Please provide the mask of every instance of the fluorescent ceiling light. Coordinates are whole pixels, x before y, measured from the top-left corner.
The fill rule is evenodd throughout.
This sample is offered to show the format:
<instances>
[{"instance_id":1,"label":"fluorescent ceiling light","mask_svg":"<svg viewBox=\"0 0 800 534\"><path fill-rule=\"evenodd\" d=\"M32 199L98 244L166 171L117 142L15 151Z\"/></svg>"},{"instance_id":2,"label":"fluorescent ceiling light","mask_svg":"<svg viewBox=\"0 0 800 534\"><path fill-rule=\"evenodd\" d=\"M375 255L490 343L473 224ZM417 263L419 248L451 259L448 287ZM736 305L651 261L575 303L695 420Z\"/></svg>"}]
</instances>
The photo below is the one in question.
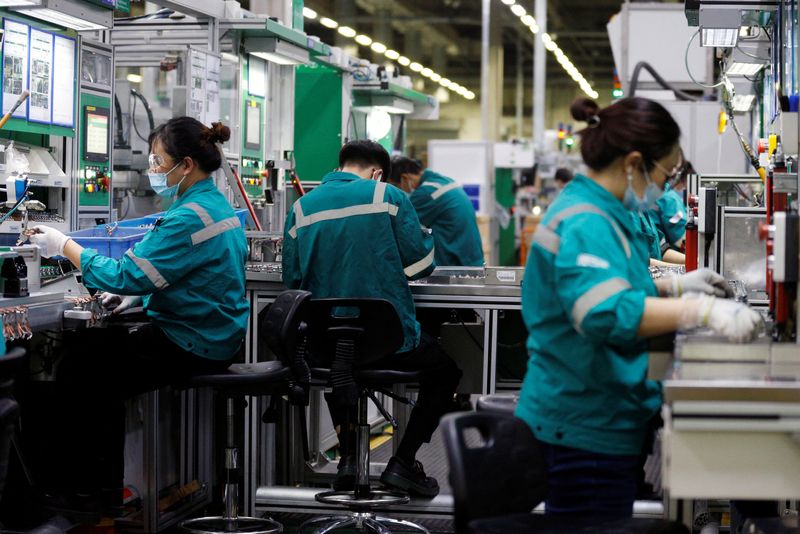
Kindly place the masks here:
<instances>
[{"instance_id":1,"label":"fluorescent ceiling light","mask_svg":"<svg viewBox=\"0 0 800 534\"><path fill-rule=\"evenodd\" d=\"M502 0L502 2L506 5L510 6L515 4L515 0Z\"/></svg>"},{"instance_id":2,"label":"fluorescent ceiling light","mask_svg":"<svg viewBox=\"0 0 800 534\"><path fill-rule=\"evenodd\" d=\"M13 9L16 11L27 16L39 19L63 27L73 29L77 31L102 30L108 28L108 26L69 15L53 9L45 8L40 9L34 8L26 8L22 9Z\"/></svg>"},{"instance_id":3,"label":"fluorescent ceiling light","mask_svg":"<svg viewBox=\"0 0 800 534\"><path fill-rule=\"evenodd\" d=\"M433 82L437 83L443 78L437 73L433 72L430 77L430 78Z\"/></svg>"},{"instance_id":4,"label":"fluorescent ceiling light","mask_svg":"<svg viewBox=\"0 0 800 534\"><path fill-rule=\"evenodd\" d=\"M309 52L306 50L285 41L275 38L247 38L244 42L244 47L246 51L259 58L281 65L294 65L309 63Z\"/></svg>"},{"instance_id":5,"label":"fluorescent ceiling light","mask_svg":"<svg viewBox=\"0 0 800 534\"><path fill-rule=\"evenodd\" d=\"M404 56L400 56L397 60L400 65L405 66L409 66L411 62L410 59Z\"/></svg>"},{"instance_id":6,"label":"fluorescent ceiling light","mask_svg":"<svg viewBox=\"0 0 800 534\"><path fill-rule=\"evenodd\" d=\"M471 91L467 91L467 93L463 96L468 100L473 100L475 97L475 93Z\"/></svg>"},{"instance_id":7,"label":"fluorescent ceiling light","mask_svg":"<svg viewBox=\"0 0 800 534\"><path fill-rule=\"evenodd\" d=\"M418 72L422 71L424 67L419 63L417 62L412 62L409 67L412 71L417 72Z\"/></svg>"},{"instance_id":8,"label":"fluorescent ceiling light","mask_svg":"<svg viewBox=\"0 0 800 534\"><path fill-rule=\"evenodd\" d=\"M397 60L400 58L400 54L396 51L391 49L384 51L384 54L388 59L393 60Z\"/></svg>"},{"instance_id":9,"label":"fluorescent ceiling light","mask_svg":"<svg viewBox=\"0 0 800 534\"><path fill-rule=\"evenodd\" d=\"M351 38L355 37L357 33L353 28L346 26L340 26L338 29L338 33L346 37Z\"/></svg>"},{"instance_id":10,"label":"fluorescent ceiling light","mask_svg":"<svg viewBox=\"0 0 800 534\"><path fill-rule=\"evenodd\" d=\"M324 17L320 18L320 23L324 26L329 28L334 29L338 27L338 23L335 21L327 17Z\"/></svg>"},{"instance_id":11,"label":"fluorescent ceiling light","mask_svg":"<svg viewBox=\"0 0 800 534\"><path fill-rule=\"evenodd\" d=\"M537 34L539 32L540 28L538 25L539 24L535 24L530 26L530 30L533 34Z\"/></svg>"},{"instance_id":12,"label":"fluorescent ceiling light","mask_svg":"<svg viewBox=\"0 0 800 534\"><path fill-rule=\"evenodd\" d=\"M371 46L371 49L377 53L382 53L386 52L387 48L383 43L377 42L373 42Z\"/></svg>"},{"instance_id":13,"label":"fluorescent ceiling light","mask_svg":"<svg viewBox=\"0 0 800 534\"><path fill-rule=\"evenodd\" d=\"M426 67L420 71L420 74L425 77L430 77L433 73L432 69Z\"/></svg>"},{"instance_id":14,"label":"fluorescent ceiling light","mask_svg":"<svg viewBox=\"0 0 800 534\"><path fill-rule=\"evenodd\" d=\"M525 15L521 17L521 21L526 25L529 26L533 26L537 24L535 18L528 14L525 14Z\"/></svg>"},{"instance_id":15,"label":"fluorescent ceiling light","mask_svg":"<svg viewBox=\"0 0 800 534\"><path fill-rule=\"evenodd\" d=\"M139 74L135 74L131 73L132 74L128 74L126 78L128 82L135 83L140 83L143 81L143 77Z\"/></svg>"},{"instance_id":16,"label":"fluorescent ceiling light","mask_svg":"<svg viewBox=\"0 0 800 534\"><path fill-rule=\"evenodd\" d=\"M738 112L744 112L749 111L753 104L755 99L755 95L743 95L735 94L732 103L733 111Z\"/></svg>"},{"instance_id":17,"label":"fluorescent ceiling light","mask_svg":"<svg viewBox=\"0 0 800 534\"><path fill-rule=\"evenodd\" d=\"M556 50L557 46L554 41L551 41L547 43L546 42L545 47L547 50L552 52L552 51Z\"/></svg>"},{"instance_id":18,"label":"fluorescent ceiling light","mask_svg":"<svg viewBox=\"0 0 800 534\"><path fill-rule=\"evenodd\" d=\"M373 42L371 38L363 34L361 35L356 36L355 41L359 44L365 46L369 46Z\"/></svg>"},{"instance_id":19,"label":"fluorescent ceiling light","mask_svg":"<svg viewBox=\"0 0 800 534\"><path fill-rule=\"evenodd\" d=\"M701 46L706 47L724 47L728 48L736 46L738 40L739 28L701 28Z\"/></svg>"},{"instance_id":20,"label":"fluorescent ceiling light","mask_svg":"<svg viewBox=\"0 0 800 534\"><path fill-rule=\"evenodd\" d=\"M222 59L226 60L233 63L238 63L239 61L239 56L231 53L226 52L222 52L221 55Z\"/></svg>"},{"instance_id":21,"label":"fluorescent ceiling light","mask_svg":"<svg viewBox=\"0 0 800 534\"><path fill-rule=\"evenodd\" d=\"M524 7L518 4L516 4L511 6L511 10L516 16L521 17L525 16L527 12L526 11Z\"/></svg>"},{"instance_id":22,"label":"fluorescent ceiling light","mask_svg":"<svg viewBox=\"0 0 800 534\"><path fill-rule=\"evenodd\" d=\"M729 76L753 76L759 72L765 65L764 64L756 63L734 62L726 69L725 74Z\"/></svg>"},{"instance_id":23,"label":"fluorescent ceiling light","mask_svg":"<svg viewBox=\"0 0 800 534\"><path fill-rule=\"evenodd\" d=\"M312 9L307 7L303 7L303 16L310 19L316 19L318 15L317 12Z\"/></svg>"}]
</instances>

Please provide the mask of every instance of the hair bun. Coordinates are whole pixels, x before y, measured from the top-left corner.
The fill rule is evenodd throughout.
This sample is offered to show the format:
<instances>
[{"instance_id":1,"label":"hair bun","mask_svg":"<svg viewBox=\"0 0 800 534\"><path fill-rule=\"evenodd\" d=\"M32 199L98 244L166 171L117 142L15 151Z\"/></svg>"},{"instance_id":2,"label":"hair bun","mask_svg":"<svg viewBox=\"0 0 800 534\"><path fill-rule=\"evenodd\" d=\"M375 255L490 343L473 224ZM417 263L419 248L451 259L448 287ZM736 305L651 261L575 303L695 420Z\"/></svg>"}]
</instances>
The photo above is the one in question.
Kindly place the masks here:
<instances>
[{"instance_id":1,"label":"hair bun","mask_svg":"<svg viewBox=\"0 0 800 534\"><path fill-rule=\"evenodd\" d=\"M209 130L208 138L210 142L215 143L223 143L229 140L231 135L230 128L225 125L221 122L214 122Z\"/></svg>"},{"instance_id":2,"label":"hair bun","mask_svg":"<svg viewBox=\"0 0 800 534\"><path fill-rule=\"evenodd\" d=\"M575 120L587 122L590 117L594 117L598 115L600 109L598 105L594 100L587 98L577 98L572 104L570 108L571 115Z\"/></svg>"}]
</instances>

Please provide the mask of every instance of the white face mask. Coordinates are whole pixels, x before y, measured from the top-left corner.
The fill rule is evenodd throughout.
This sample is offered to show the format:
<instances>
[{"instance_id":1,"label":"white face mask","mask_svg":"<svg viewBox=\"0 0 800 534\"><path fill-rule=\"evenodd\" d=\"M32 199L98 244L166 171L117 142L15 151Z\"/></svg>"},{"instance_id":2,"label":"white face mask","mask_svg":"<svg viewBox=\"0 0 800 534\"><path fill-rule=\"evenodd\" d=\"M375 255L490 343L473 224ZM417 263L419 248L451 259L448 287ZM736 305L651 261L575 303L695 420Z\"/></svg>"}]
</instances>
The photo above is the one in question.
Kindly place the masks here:
<instances>
[{"instance_id":1,"label":"white face mask","mask_svg":"<svg viewBox=\"0 0 800 534\"><path fill-rule=\"evenodd\" d=\"M663 194L663 190L658 187L652 180L648 172L645 168L643 172L647 185L644 193L644 197L638 197L635 192L632 185L633 179L633 174L631 170L628 171L627 176L628 186L624 194L623 203L626 208L632 211L643 211L655 208L657 202Z\"/></svg>"},{"instance_id":2,"label":"white face mask","mask_svg":"<svg viewBox=\"0 0 800 534\"><path fill-rule=\"evenodd\" d=\"M167 184L167 176L176 169L182 162L179 162L171 169L165 173L148 172L148 177L151 187L156 194L165 198L173 198L177 193L181 184L186 177L185 174L178 183L170 187Z\"/></svg>"}]
</instances>

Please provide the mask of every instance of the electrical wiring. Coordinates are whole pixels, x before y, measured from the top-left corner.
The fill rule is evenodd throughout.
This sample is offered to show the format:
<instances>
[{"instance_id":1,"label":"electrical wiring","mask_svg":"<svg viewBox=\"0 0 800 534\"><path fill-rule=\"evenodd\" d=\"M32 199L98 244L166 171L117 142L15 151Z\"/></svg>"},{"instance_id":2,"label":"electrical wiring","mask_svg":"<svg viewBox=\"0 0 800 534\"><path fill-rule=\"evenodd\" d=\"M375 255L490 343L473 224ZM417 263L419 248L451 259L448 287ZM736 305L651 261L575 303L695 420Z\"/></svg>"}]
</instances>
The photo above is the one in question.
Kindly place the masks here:
<instances>
[{"instance_id":1,"label":"electrical wiring","mask_svg":"<svg viewBox=\"0 0 800 534\"><path fill-rule=\"evenodd\" d=\"M719 82L715 84L711 85L704 84L696 80L691 71L689 65L689 53L692 43L695 39L700 33L699 28L698 31L693 34L688 43L686 48L685 55L685 66L687 73L692 81L696 84L702 87L711 89L722 86L725 82L724 78Z\"/></svg>"},{"instance_id":2,"label":"electrical wiring","mask_svg":"<svg viewBox=\"0 0 800 534\"><path fill-rule=\"evenodd\" d=\"M3 222L19 208L19 207L27 198L29 192L30 186L29 184L24 191L20 198L10 210L10 211L3 215L0 219L0 224Z\"/></svg>"}]
</instances>

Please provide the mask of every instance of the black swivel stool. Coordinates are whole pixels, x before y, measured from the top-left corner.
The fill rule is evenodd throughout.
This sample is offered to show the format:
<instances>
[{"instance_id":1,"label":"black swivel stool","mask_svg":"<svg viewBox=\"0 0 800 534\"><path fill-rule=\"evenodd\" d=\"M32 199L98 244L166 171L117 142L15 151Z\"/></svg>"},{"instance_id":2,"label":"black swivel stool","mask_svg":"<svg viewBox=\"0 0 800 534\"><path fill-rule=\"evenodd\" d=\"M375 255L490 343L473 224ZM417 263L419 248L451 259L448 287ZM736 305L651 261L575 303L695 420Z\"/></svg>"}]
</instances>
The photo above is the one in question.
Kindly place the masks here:
<instances>
[{"instance_id":1,"label":"black swivel stool","mask_svg":"<svg viewBox=\"0 0 800 534\"><path fill-rule=\"evenodd\" d=\"M476 404L477 411L481 411L498 413L513 414L519 401L519 395L509 395L491 394L489 395L482 395L478 400Z\"/></svg>"},{"instance_id":2,"label":"black swivel stool","mask_svg":"<svg viewBox=\"0 0 800 534\"><path fill-rule=\"evenodd\" d=\"M396 352L402 345L404 338L400 319L392 304L384 299L312 299L308 311L308 344L313 377L317 380L321 378L335 388L349 389L358 408L356 439L356 478L354 491L330 491L317 494L315 499L321 503L342 506L353 513L349 515L328 516L315 518L304 523L300 530L315 527L318 534L322 534L344 528L357 528L381 534L389 532L391 528L429 533L424 527L408 521L378 516L373 512L377 508L406 504L410 499L406 493L371 488L369 482L369 439L368 402L373 401L384 417L394 425L395 421L376 398L374 392L389 393L385 390L396 384L418 383L424 373L387 370L358 369ZM330 369L319 369L320 360L330 362Z\"/></svg>"},{"instance_id":3,"label":"black swivel stool","mask_svg":"<svg viewBox=\"0 0 800 534\"><path fill-rule=\"evenodd\" d=\"M443 417L441 425L450 467L450 482L453 492L456 533L461 534L498 534L512 532L535 532L541 534L582 533L605 534L689 534L688 529L680 523L658 519L579 517L533 514L533 509L547 497L547 468L537 441L526 423L510 414L493 411L482 412L451 414Z\"/></svg>"},{"instance_id":4,"label":"black swivel stool","mask_svg":"<svg viewBox=\"0 0 800 534\"><path fill-rule=\"evenodd\" d=\"M225 533L276 534L283 531L283 525L269 518L240 517L238 513L238 470L240 466L238 450L235 443L235 400L250 396L288 395L291 401L298 396L302 398L307 390L307 374L304 361L296 368L295 349L295 339L303 318L302 310L312 294L302 291L288 291L281 294L272 305L259 315L260 327L265 331L265 340L279 357L278 361L261 362L252 364L234 364L222 373L212 374L200 374L189 377L176 386L180 389L197 388L210 388L227 400L227 440L225 457L226 481L224 496L224 516L195 518L180 523L181 530L193 534L220 534Z\"/></svg>"}]
</instances>

